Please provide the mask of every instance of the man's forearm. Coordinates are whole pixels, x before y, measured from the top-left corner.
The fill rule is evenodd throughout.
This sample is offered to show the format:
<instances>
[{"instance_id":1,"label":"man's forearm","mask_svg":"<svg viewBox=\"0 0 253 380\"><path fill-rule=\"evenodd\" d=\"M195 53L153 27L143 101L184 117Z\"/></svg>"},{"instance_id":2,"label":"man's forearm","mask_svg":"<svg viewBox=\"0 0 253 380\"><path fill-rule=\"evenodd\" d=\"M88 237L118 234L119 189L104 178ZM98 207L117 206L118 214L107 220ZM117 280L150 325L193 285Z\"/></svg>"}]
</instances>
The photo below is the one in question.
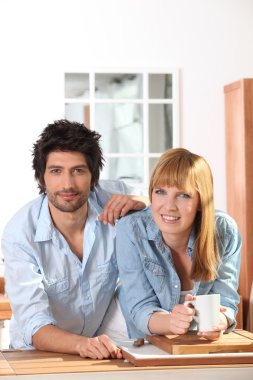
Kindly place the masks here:
<instances>
[{"instance_id":1,"label":"man's forearm","mask_svg":"<svg viewBox=\"0 0 253 380\"><path fill-rule=\"evenodd\" d=\"M56 352L75 354L79 354L80 353L78 349L79 346L86 343L88 338L83 336L78 336L80 335L70 333L55 326L51 325L47 325L42 327L33 335L32 342L34 347L40 350Z\"/></svg>"},{"instance_id":2,"label":"man's forearm","mask_svg":"<svg viewBox=\"0 0 253 380\"><path fill-rule=\"evenodd\" d=\"M77 354L83 357L89 357L93 359L113 358L121 359L122 355L120 349L111 341L107 335L102 335L95 337L91 338L70 333L55 326L51 325L47 325L42 327L34 334L33 339L33 344L37 349L47 351L65 353L73 354Z\"/></svg>"}]
</instances>

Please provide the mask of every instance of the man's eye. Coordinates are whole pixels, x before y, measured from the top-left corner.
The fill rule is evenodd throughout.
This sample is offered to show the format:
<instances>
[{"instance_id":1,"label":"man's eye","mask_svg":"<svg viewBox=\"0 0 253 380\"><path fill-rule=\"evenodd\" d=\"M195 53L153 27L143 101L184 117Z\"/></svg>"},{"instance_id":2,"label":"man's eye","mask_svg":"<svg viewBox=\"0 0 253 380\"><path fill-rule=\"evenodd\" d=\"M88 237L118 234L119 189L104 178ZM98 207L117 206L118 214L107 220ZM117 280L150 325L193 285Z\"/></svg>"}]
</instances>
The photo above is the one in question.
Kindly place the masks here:
<instances>
[{"instance_id":1,"label":"man's eye","mask_svg":"<svg viewBox=\"0 0 253 380\"><path fill-rule=\"evenodd\" d=\"M60 173L60 169L52 169L51 168L50 173L56 174Z\"/></svg>"},{"instance_id":2,"label":"man's eye","mask_svg":"<svg viewBox=\"0 0 253 380\"><path fill-rule=\"evenodd\" d=\"M79 173L83 173L84 170L80 168L76 168L74 171L74 172Z\"/></svg>"}]
</instances>

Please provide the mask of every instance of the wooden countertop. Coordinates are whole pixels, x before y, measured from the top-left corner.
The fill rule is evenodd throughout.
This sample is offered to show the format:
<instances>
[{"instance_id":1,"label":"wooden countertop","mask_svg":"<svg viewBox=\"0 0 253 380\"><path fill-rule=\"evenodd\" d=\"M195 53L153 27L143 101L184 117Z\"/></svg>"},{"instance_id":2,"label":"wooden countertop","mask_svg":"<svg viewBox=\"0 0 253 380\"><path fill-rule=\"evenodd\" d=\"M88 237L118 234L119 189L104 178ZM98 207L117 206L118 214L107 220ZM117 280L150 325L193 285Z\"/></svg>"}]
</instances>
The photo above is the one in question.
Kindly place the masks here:
<instances>
[{"instance_id":1,"label":"wooden countertop","mask_svg":"<svg viewBox=\"0 0 253 380\"><path fill-rule=\"evenodd\" d=\"M180 368L186 368L190 369L197 368L219 368L223 367L230 368L234 368L238 367L242 368L251 367L252 373L253 375L253 364L229 365L212 365L172 366L159 366L137 367L122 359L99 360L83 359L76 355L63 354L33 350L20 351L14 350L4 350L0 352L0 375L24 375L47 374L72 373L76 373L120 371L135 371L158 370L162 370Z\"/></svg>"},{"instance_id":2,"label":"wooden countertop","mask_svg":"<svg viewBox=\"0 0 253 380\"><path fill-rule=\"evenodd\" d=\"M2 294L0 294L0 320L7 320L11 318L12 312L8 297Z\"/></svg>"}]
</instances>

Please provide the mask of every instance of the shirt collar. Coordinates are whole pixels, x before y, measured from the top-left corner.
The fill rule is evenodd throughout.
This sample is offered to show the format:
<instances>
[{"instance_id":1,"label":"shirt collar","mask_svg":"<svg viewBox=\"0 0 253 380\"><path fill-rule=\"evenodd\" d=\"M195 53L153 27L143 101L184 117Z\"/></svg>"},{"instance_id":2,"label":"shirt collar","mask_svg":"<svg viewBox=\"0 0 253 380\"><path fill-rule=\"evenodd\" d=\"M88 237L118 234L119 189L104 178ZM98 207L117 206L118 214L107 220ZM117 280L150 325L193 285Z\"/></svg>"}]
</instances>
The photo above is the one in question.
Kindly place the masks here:
<instances>
[{"instance_id":1,"label":"shirt collar","mask_svg":"<svg viewBox=\"0 0 253 380\"><path fill-rule=\"evenodd\" d=\"M41 207L39 213L35 236L35 242L46 241L52 239L53 228L53 224L50 213L48 205L48 199L46 195L43 195L42 198Z\"/></svg>"},{"instance_id":2,"label":"shirt collar","mask_svg":"<svg viewBox=\"0 0 253 380\"><path fill-rule=\"evenodd\" d=\"M162 236L161 232L153 219L151 207L150 205L147 209L147 235L149 240L152 240L157 242L162 241ZM190 256L193 256L194 249L194 245L196 238L196 226L194 225L191 231L187 246L188 252Z\"/></svg>"},{"instance_id":3,"label":"shirt collar","mask_svg":"<svg viewBox=\"0 0 253 380\"><path fill-rule=\"evenodd\" d=\"M48 203L48 199L46 195L43 195L42 198L41 207L39 213L38 221L34 241L39 242L51 240L55 232L55 228L50 214ZM103 210L92 197L89 197L88 202L88 217L89 221L93 220L95 226L99 216Z\"/></svg>"}]
</instances>

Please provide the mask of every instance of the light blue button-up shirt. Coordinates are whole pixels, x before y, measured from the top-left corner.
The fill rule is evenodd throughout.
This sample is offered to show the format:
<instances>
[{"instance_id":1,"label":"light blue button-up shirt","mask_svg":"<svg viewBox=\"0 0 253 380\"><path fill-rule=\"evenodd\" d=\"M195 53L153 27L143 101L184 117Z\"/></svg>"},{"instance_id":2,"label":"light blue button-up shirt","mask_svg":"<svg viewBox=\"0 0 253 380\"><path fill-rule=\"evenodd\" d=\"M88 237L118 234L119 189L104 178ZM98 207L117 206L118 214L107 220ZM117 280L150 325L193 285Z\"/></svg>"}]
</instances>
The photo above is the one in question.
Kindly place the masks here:
<instances>
[{"instance_id":1,"label":"light blue button-up shirt","mask_svg":"<svg viewBox=\"0 0 253 380\"><path fill-rule=\"evenodd\" d=\"M119 291L119 297L123 311L128 322L128 330L131 338L140 337L140 333L149 335L148 323L151 316L155 311L163 311L168 312L172 310L174 306L180 302L181 284L174 266L170 249L163 241L161 233L153 220L151 208L149 207L142 211L125 217L118 222L116 243L117 259L122 287ZM234 220L224 212L216 211L216 231L220 257L220 263L217 269L218 274L216 280L209 282L194 281L193 295L217 293L221 294L221 304L227 308L226 314L232 329L235 323L235 316L239 299L237 291L240 268L241 239L238 229ZM187 252L192 261L194 249L195 234L193 229L189 239ZM135 336L133 326L138 329L139 336Z\"/></svg>"},{"instance_id":2,"label":"light blue button-up shirt","mask_svg":"<svg viewBox=\"0 0 253 380\"><path fill-rule=\"evenodd\" d=\"M83 259L82 263L70 249L65 239L54 226L49 212L47 196L42 196L23 207L11 220L6 226L2 239L2 246L5 262L6 291L10 300L13 313L11 321L10 334L12 348L23 349L32 348L32 335L43 326L50 324L55 325L69 332L86 336L94 336L100 325L108 307L114 291L118 275L115 252L115 228L109 224L105 225L97 220L102 211L102 207L112 195L98 186L90 194L88 202L88 218L86 222L84 233ZM123 182L113 181L107 181L103 183L104 188L110 189L111 193L121 193L130 194L136 193L133 188L126 186Z\"/></svg>"}]
</instances>

